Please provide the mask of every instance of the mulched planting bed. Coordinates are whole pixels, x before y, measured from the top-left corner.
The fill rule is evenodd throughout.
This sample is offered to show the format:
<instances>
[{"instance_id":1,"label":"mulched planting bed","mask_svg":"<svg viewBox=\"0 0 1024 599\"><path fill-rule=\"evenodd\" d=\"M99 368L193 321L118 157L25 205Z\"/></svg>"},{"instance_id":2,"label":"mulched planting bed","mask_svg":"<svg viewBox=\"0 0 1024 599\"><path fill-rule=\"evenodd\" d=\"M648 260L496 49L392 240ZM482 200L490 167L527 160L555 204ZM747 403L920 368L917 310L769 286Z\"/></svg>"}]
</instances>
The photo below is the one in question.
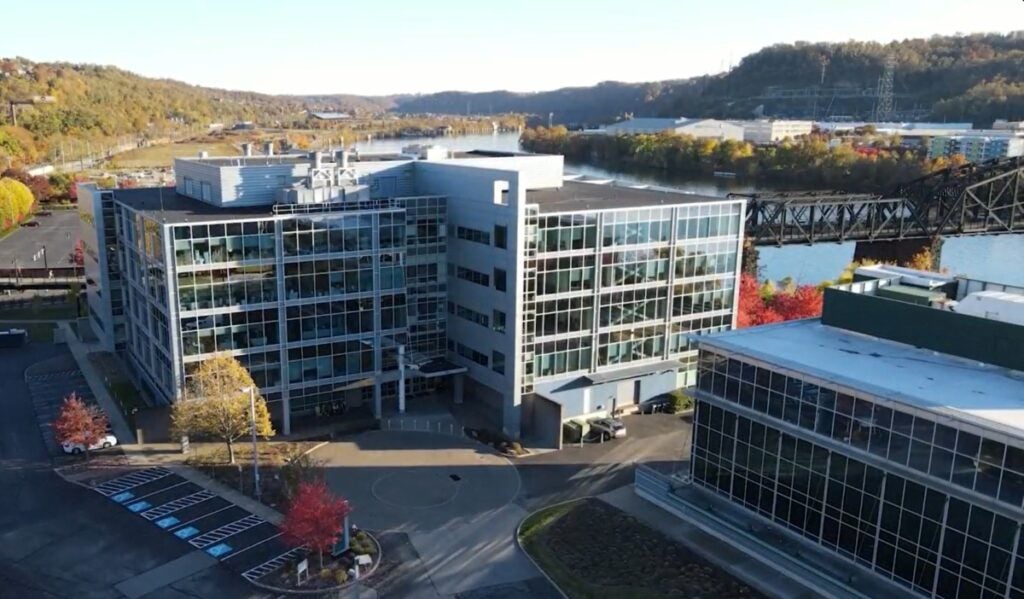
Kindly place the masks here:
<instances>
[{"instance_id":1,"label":"mulched planting bed","mask_svg":"<svg viewBox=\"0 0 1024 599\"><path fill-rule=\"evenodd\" d=\"M687 597L722 598L728 597L763 598L762 594L713 565L684 546L665 536L625 513L599 500L586 499L562 508L553 508L552 521L531 527L529 520L524 526L522 539L525 548L572 599L593 598Z\"/></svg>"}]
</instances>

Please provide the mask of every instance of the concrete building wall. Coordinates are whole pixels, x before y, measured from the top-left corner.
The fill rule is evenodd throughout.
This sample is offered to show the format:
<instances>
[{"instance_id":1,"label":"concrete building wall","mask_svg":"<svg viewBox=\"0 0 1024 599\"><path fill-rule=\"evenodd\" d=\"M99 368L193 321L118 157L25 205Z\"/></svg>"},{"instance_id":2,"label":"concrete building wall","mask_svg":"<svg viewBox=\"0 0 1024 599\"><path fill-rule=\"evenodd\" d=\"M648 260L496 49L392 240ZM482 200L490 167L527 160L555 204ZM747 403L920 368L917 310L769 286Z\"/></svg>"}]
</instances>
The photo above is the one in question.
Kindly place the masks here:
<instances>
[{"instance_id":1,"label":"concrete building wall","mask_svg":"<svg viewBox=\"0 0 1024 599\"><path fill-rule=\"evenodd\" d=\"M653 374L641 377L596 384L591 384L583 378L537 381L536 392L562 405L562 419L583 418L608 414L630 407L634 404L634 386L636 381L640 382L640 402L664 393L669 393L679 388L676 371Z\"/></svg>"},{"instance_id":2,"label":"concrete building wall","mask_svg":"<svg viewBox=\"0 0 1024 599\"><path fill-rule=\"evenodd\" d=\"M727 140L742 141L744 135L742 127L724 121L720 121L712 119L704 119L675 128L675 132L679 134L690 135L697 138L709 138L721 140Z\"/></svg>"},{"instance_id":3,"label":"concrete building wall","mask_svg":"<svg viewBox=\"0 0 1024 599\"><path fill-rule=\"evenodd\" d=\"M525 205L525 190L516 171L485 168L478 166L467 167L445 161L431 162L416 163L416 180L420 193L448 195L448 262L455 267L448 275L448 301L491 317L490 331L462 318L449 316L447 327L449 339L449 357L453 362L466 367L473 382L467 381L466 396L472 402L474 385L481 385L492 391L487 396L501 395L500 425L506 434L518 437L520 430L520 368L518 351L520 332L522 281L520 276L523 246L522 236ZM491 247L457 238L455 231L460 225L492 232ZM491 284L487 287L459 278L456 271L459 266L489 275ZM458 343L486 355L489 365L482 365L458 354ZM507 226L507 249L494 247L493 229L495 225ZM503 269L506 273L506 291L495 290L494 269ZM493 318L495 309L505 314L506 322L504 332L495 331ZM499 352L505 359L505 374L494 371L494 352Z\"/></svg>"},{"instance_id":4,"label":"concrete building wall","mask_svg":"<svg viewBox=\"0 0 1024 599\"><path fill-rule=\"evenodd\" d=\"M108 255L104 246L104 225L102 207L102 191L93 183L78 185L78 208L81 221L81 236L84 246L84 270L87 281L86 290L88 311L93 330L103 347L108 351L114 351L114 326L111 303L111 290L108 272Z\"/></svg>"}]
</instances>

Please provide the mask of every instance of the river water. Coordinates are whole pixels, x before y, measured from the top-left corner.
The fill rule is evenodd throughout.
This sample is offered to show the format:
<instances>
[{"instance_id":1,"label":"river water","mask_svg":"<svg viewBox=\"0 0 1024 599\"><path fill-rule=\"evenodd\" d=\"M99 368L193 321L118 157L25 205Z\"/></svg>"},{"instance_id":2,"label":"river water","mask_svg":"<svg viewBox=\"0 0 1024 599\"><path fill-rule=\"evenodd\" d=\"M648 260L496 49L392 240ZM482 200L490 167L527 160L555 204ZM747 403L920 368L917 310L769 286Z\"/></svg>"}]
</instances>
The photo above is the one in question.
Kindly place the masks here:
<instances>
[{"instance_id":1,"label":"river water","mask_svg":"<svg viewBox=\"0 0 1024 599\"><path fill-rule=\"evenodd\" d=\"M951 273L1014 285L1024 285L1024 235L1001 235L997 236L955 237L946 239L942 249L941 265ZM855 243L824 243L811 246L759 247L762 277L778 280L790 276L802 283L815 283L836 278L853 258ZM750 192L767 189L746 182L728 179L707 179L677 178L664 173L642 174L618 172L583 164L566 164L566 171L597 177L612 178L625 182L665 186L700 195L723 196L730 192ZM504 151L518 151L518 133L499 133L453 137L386 139L357 143L357 149L367 152L396 152L410 144L438 144L454 150L482 149Z\"/></svg>"}]
</instances>

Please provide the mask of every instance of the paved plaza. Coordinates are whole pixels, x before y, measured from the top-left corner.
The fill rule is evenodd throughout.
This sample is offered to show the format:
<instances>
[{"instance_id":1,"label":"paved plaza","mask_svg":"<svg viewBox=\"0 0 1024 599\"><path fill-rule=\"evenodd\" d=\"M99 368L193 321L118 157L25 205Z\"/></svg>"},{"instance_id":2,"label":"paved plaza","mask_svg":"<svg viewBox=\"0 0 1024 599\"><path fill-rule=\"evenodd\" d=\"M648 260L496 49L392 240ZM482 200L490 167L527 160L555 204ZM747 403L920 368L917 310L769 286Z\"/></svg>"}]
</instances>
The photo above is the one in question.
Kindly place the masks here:
<instances>
[{"instance_id":1,"label":"paved plaza","mask_svg":"<svg viewBox=\"0 0 1024 599\"><path fill-rule=\"evenodd\" d=\"M515 544L514 531L526 512L514 502L521 488L518 470L507 460L481 445L461 437L431 433L391 431L372 431L322 447L314 455L327 461L327 481L336 492L349 499L353 509L353 519L360 527L407 537L412 549L407 556L419 562L405 571L406 582L385 596L444 597L488 588L488 593L473 596L519 596L509 593L510 588L532 589L533 596L544 597L547 589L537 579L541 576Z\"/></svg>"}]
</instances>

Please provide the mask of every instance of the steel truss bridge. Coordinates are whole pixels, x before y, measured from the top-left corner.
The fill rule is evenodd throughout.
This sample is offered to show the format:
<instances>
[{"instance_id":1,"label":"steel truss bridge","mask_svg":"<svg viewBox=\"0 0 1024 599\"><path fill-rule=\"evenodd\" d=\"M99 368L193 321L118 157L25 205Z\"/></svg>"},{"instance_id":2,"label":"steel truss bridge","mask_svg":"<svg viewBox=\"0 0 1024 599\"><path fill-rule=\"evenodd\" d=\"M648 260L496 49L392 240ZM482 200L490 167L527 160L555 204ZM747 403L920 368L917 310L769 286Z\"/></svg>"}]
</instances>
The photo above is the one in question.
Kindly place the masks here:
<instances>
[{"instance_id":1,"label":"steel truss bridge","mask_svg":"<svg viewBox=\"0 0 1024 599\"><path fill-rule=\"evenodd\" d=\"M945 169L897 186L892 192L881 195L834 192L800 192L728 194L732 197L747 197L746 235L756 245L812 244L820 242L930 240L935 241L947 236L1024 233L1024 159L1011 158Z\"/></svg>"}]
</instances>

